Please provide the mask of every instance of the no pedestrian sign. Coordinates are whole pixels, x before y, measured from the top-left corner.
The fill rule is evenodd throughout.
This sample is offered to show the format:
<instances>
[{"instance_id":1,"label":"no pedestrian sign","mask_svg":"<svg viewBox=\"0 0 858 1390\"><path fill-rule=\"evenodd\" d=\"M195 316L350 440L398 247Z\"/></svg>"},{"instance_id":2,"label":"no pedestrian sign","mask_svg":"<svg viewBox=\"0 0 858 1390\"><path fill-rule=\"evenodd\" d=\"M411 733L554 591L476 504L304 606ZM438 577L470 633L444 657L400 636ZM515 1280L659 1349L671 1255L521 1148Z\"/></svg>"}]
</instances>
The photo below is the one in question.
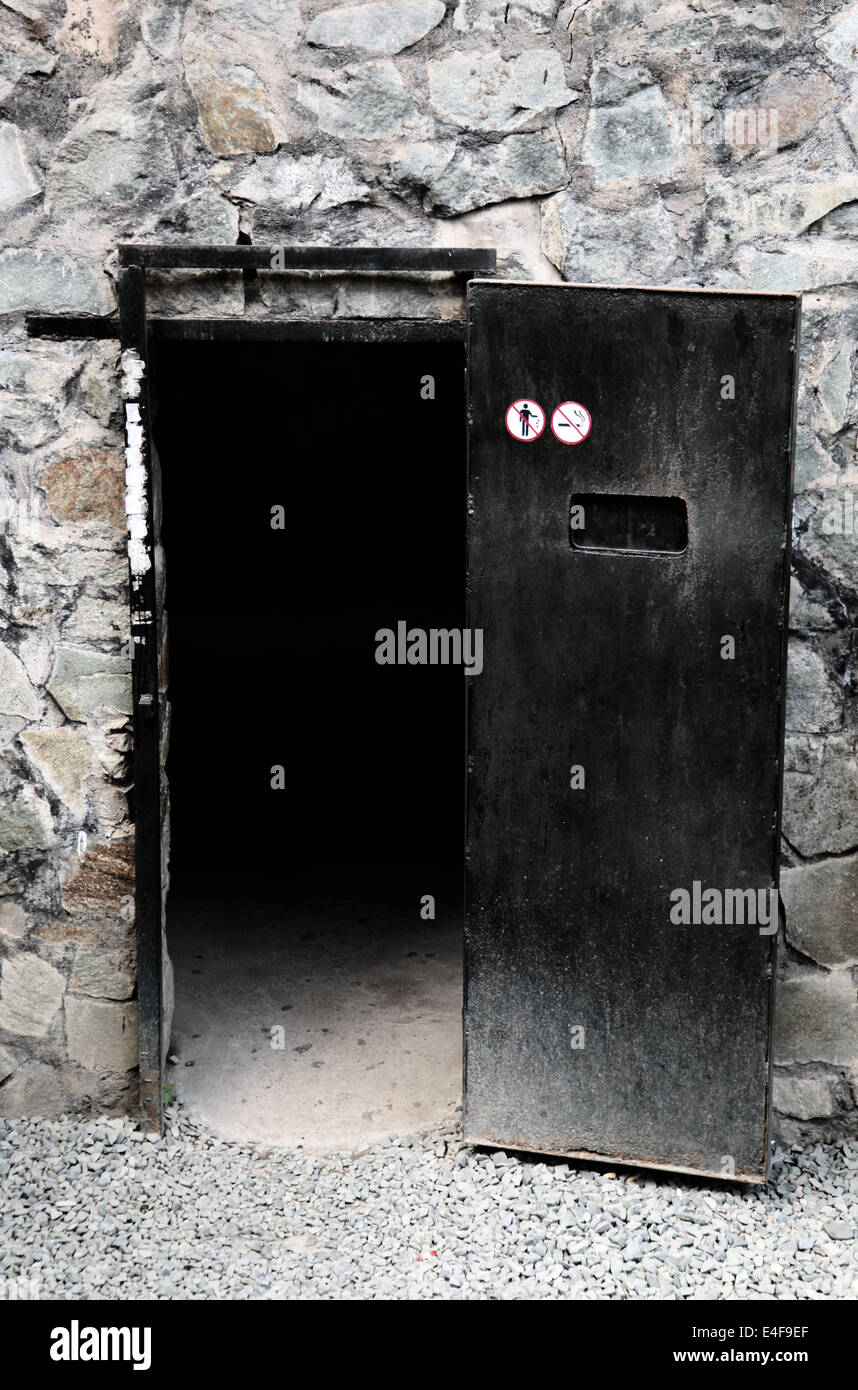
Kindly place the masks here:
<instances>
[{"instance_id":1,"label":"no pedestrian sign","mask_svg":"<svg viewBox=\"0 0 858 1390\"><path fill-rule=\"evenodd\" d=\"M545 426L545 414L541 407L533 400L523 398L514 401L507 409L505 420L508 432L516 439L523 442L532 442L542 434Z\"/></svg>"}]
</instances>

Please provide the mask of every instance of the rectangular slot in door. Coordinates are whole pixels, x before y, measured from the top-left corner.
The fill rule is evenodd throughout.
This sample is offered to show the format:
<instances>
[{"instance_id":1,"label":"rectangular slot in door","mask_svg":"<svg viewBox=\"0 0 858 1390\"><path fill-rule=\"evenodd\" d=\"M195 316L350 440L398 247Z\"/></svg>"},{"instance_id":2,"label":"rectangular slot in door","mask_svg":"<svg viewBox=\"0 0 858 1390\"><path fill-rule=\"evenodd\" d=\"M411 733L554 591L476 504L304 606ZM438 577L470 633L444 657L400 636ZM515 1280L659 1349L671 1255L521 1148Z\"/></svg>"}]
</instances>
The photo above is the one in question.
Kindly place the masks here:
<instances>
[{"instance_id":1,"label":"rectangular slot in door","mask_svg":"<svg viewBox=\"0 0 858 1390\"><path fill-rule=\"evenodd\" d=\"M687 549L688 539L687 507L683 498L672 496L645 496L597 493L578 493L572 496L570 506L570 542L573 549L619 552L666 554L681 554Z\"/></svg>"}]
</instances>

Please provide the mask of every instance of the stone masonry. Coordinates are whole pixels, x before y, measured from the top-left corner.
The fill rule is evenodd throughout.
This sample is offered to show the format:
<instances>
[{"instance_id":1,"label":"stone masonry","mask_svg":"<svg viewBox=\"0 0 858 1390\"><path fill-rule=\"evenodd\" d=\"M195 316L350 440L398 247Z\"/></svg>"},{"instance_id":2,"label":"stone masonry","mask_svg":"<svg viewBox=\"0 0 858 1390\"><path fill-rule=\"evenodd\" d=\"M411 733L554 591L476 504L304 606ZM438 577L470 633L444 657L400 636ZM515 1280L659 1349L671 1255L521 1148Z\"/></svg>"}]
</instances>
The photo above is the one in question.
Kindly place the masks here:
<instances>
[{"instance_id":1,"label":"stone masonry","mask_svg":"<svg viewBox=\"0 0 858 1390\"><path fill-rule=\"evenodd\" d=\"M781 1135L790 1140L858 1131L858 711L854 631L858 609L858 517L853 516L858 420L858 4L708 0L429 0L5 0L0 5L0 1095L0 1114L133 1109L136 1047L124 441L116 343L27 339L24 312L103 314L115 311L116 243L125 240L392 245L497 246L502 276L551 280L804 291L784 812L786 939L782 944L774 1090ZM156 311L186 314L457 315L463 307L447 283L330 280L195 274L155 281Z\"/></svg>"}]
</instances>

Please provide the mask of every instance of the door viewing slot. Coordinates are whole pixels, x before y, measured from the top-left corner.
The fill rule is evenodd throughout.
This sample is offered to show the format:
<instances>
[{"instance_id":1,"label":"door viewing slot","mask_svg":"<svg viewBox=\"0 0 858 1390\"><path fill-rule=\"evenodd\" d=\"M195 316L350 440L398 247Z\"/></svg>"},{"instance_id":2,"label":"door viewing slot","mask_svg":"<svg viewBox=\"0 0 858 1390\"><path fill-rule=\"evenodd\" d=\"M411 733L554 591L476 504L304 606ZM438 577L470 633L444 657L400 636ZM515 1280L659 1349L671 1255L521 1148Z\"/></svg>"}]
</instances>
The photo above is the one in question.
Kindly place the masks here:
<instances>
[{"instance_id":1,"label":"door viewing slot","mask_svg":"<svg viewBox=\"0 0 858 1390\"><path fill-rule=\"evenodd\" d=\"M586 493L573 494L570 505L570 538L573 549L664 554L682 554L688 546L688 521L686 504L682 498L671 497Z\"/></svg>"}]
</instances>

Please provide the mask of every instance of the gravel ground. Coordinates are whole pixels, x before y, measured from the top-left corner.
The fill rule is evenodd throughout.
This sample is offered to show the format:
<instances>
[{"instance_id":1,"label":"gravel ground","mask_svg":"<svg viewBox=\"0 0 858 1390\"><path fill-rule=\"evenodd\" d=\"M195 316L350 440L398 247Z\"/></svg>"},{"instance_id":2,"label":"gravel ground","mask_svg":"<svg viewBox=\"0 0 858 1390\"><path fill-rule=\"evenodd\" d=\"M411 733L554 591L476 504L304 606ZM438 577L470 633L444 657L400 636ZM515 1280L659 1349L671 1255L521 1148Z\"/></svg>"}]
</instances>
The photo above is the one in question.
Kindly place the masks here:
<instances>
[{"instance_id":1,"label":"gravel ground","mask_svg":"<svg viewBox=\"0 0 858 1390\"><path fill-rule=\"evenodd\" d=\"M123 1298L778 1298L837 1299L858 1297L858 1141L778 1154L772 1182L764 1190L673 1179L643 1172L610 1172L465 1148L453 1132L389 1141L358 1155L317 1157L297 1151L265 1151L217 1140L174 1105L166 1137L153 1141L124 1120L0 1121L0 1279L38 1280L41 1298Z\"/></svg>"}]
</instances>

